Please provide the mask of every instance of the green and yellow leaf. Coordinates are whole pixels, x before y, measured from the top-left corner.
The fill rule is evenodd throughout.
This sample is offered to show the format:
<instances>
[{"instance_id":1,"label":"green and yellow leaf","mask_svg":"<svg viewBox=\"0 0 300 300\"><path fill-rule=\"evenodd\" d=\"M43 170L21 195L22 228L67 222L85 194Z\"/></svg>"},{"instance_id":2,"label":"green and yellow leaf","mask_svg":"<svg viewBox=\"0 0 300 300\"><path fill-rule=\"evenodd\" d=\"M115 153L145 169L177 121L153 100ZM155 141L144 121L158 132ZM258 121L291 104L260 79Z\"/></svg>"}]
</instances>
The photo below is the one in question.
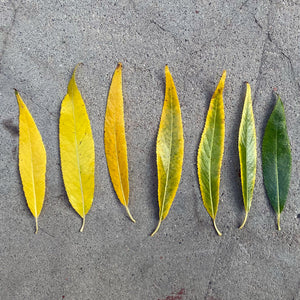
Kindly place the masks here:
<instances>
[{"instance_id":1,"label":"green and yellow leaf","mask_svg":"<svg viewBox=\"0 0 300 300\"><path fill-rule=\"evenodd\" d=\"M285 204L287 198L291 174L291 167L292 161L290 144L287 131L285 114L283 104L279 96L273 111L268 121L263 138L262 149L262 162L264 183L268 197L273 208L277 215L278 230L280 230L280 216Z\"/></svg>"},{"instance_id":2,"label":"green and yellow leaf","mask_svg":"<svg viewBox=\"0 0 300 300\"><path fill-rule=\"evenodd\" d=\"M129 185L128 170L127 147L125 133L124 110L123 106L122 83L122 64L119 62L113 76L108 96L105 119L104 132L104 140L107 163L110 175L116 194L120 201L125 207L129 217L134 222L135 222L129 210L128 203L129 205Z\"/></svg>"},{"instance_id":3,"label":"green and yellow leaf","mask_svg":"<svg viewBox=\"0 0 300 300\"><path fill-rule=\"evenodd\" d=\"M239 135L238 146L240 163L242 191L245 210L245 217L244 221L240 227L240 229L243 228L246 222L251 205L254 187L255 183L257 154L256 147L256 138L255 123L252 106L251 95L251 89L249 83L247 83L247 87L244 105L243 109L241 122L239 130Z\"/></svg>"},{"instance_id":4,"label":"green and yellow leaf","mask_svg":"<svg viewBox=\"0 0 300 300\"><path fill-rule=\"evenodd\" d=\"M95 161L94 142L90 123L84 102L78 89L76 84L75 77L77 65L68 86L68 90L67 94L63 100L61 106L59 125L59 137L60 145L61 167L65 188L70 202L75 211L83 218L82 226L80 230L82 232L84 228L86 215L90 209L93 201L94 187L94 175Z\"/></svg>"},{"instance_id":5,"label":"green and yellow leaf","mask_svg":"<svg viewBox=\"0 0 300 300\"><path fill-rule=\"evenodd\" d=\"M198 169L198 175L200 188L204 205L207 211L212 218L215 229L218 234L221 235L221 233L218 229L215 222L219 201L219 196L220 174L224 148L225 124L225 120L223 100L223 93L226 75L226 71L224 71L220 81L212 97L207 115L205 126L202 135L198 151L197 163Z\"/></svg>"},{"instance_id":6,"label":"green and yellow leaf","mask_svg":"<svg viewBox=\"0 0 300 300\"><path fill-rule=\"evenodd\" d=\"M165 98L161 118L156 147L158 178L158 193L159 215L159 220L156 230L152 233L152 237L157 232L162 222L167 216L177 191L181 176L184 150L184 140L180 106L175 86L169 69L167 65L165 68L166 80Z\"/></svg>"},{"instance_id":7,"label":"green and yellow leaf","mask_svg":"<svg viewBox=\"0 0 300 300\"><path fill-rule=\"evenodd\" d=\"M30 113L18 92L16 90L15 92L18 103L20 112L19 119L19 168L24 192L28 206L36 221L36 234L38 231L38 219L43 205L45 193L45 184L46 162L46 153L42 138Z\"/></svg>"}]
</instances>

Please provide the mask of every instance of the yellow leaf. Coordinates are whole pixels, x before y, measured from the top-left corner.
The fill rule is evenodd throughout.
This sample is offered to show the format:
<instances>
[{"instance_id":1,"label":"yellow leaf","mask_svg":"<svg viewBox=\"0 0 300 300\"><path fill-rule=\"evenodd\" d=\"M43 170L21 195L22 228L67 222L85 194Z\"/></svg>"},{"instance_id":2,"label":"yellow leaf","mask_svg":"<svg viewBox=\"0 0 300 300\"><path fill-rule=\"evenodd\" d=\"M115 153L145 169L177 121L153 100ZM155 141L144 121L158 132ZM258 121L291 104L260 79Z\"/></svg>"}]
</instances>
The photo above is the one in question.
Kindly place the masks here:
<instances>
[{"instance_id":1,"label":"yellow leaf","mask_svg":"<svg viewBox=\"0 0 300 300\"><path fill-rule=\"evenodd\" d=\"M24 192L28 206L36 221L36 234L38 231L38 216L39 216L43 205L45 192L46 155L46 153L41 136L33 119L29 111L17 91L15 91L17 100L19 105L20 114L19 119L19 168Z\"/></svg>"},{"instance_id":2,"label":"yellow leaf","mask_svg":"<svg viewBox=\"0 0 300 300\"><path fill-rule=\"evenodd\" d=\"M129 217L134 222L135 222L128 208L129 196L128 162L127 159L127 147L125 133L124 114L122 90L122 64L119 62L113 76L108 96L106 109L104 133L105 152L110 176L116 193L120 201L125 207Z\"/></svg>"},{"instance_id":3,"label":"yellow leaf","mask_svg":"<svg viewBox=\"0 0 300 300\"><path fill-rule=\"evenodd\" d=\"M220 81L212 97L207 115L204 131L203 131L199 147L197 160L198 170L198 175L201 192L204 205L207 211L213 220L214 227L219 235L221 234L216 225L215 220L217 212L219 200L219 194L220 174L224 148L225 124L225 120L223 100L223 91L225 83L226 71L224 71Z\"/></svg>"},{"instance_id":4,"label":"yellow leaf","mask_svg":"<svg viewBox=\"0 0 300 300\"><path fill-rule=\"evenodd\" d=\"M75 77L77 65L68 86L68 92L62 102L61 107L59 126L59 133L61 166L65 188L70 202L72 206L83 219L82 226L80 230L82 232L84 227L86 215L90 209L93 201L94 187L94 171L95 163L94 142L91 128L85 105L76 84Z\"/></svg>"},{"instance_id":5,"label":"yellow leaf","mask_svg":"<svg viewBox=\"0 0 300 300\"><path fill-rule=\"evenodd\" d=\"M152 237L157 232L162 222L167 216L177 191L181 176L184 150L184 141L182 123L180 106L175 87L169 68L165 66L166 82L165 99L160 124L157 140L156 150L157 158L158 182L159 221L156 230L152 233Z\"/></svg>"}]
</instances>

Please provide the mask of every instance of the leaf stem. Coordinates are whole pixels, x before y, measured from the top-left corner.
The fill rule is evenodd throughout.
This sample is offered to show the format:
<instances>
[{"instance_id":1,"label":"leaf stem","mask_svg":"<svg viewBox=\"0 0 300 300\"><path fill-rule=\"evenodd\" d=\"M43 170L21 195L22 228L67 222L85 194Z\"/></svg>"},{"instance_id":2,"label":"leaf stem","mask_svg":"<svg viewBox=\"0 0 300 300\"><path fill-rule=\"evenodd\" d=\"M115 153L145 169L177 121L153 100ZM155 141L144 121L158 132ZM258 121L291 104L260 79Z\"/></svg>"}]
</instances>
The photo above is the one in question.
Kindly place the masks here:
<instances>
[{"instance_id":1,"label":"leaf stem","mask_svg":"<svg viewBox=\"0 0 300 300\"><path fill-rule=\"evenodd\" d=\"M215 222L215 218L213 221L213 224L216 231L219 236L222 236L222 234L218 229Z\"/></svg>"},{"instance_id":2,"label":"leaf stem","mask_svg":"<svg viewBox=\"0 0 300 300\"><path fill-rule=\"evenodd\" d=\"M83 231L85 224L85 215L83 218L82 225L80 231L80 232L84 232Z\"/></svg>"},{"instance_id":3,"label":"leaf stem","mask_svg":"<svg viewBox=\"0 0 300 300\"><path fill-rule=\"evenodd\" d=\"M244 226L246 222L248 215L248 211L246 211L244 220L242 224L239 228L240 229L242 229Z\"/></svg>"},{"instance_id":4,"label":"leaf stem","mask_svg":"<svg viewBox=\"0 0 300 300\"><path fill-rule=\"evenodd\" d=\"M162 220L160 219L156 228L152 234L151 233L152 238L157 232L161 224Z\"/></svg>"},{"instance_id":5,"label":"leaf stem","mask_svg":"<svg viewBox=\"0 0 300 300\"><path fill-rule=\"evenodd\" d=\"M129 210L128 206L125 206L127 213L129 217L133 223L136 223L135 219L133 218Z\"/></svg>"},{"instance_id":6,"label":"leaf stem","mask_svg":"<svg viewBox=\"0 0 300 300\"><path fill-rule=\"evenodd\" d=\"M37 234L38 230L38 219L39 218L35 217L36 229L35 234Z\"/></svg>"},{"instance_id":7,"label":"leaf stem","mask_svg":"<svg viewBox=\"0 0 300 300\"><path fill-rule=\"evenodd\" d=\"M281 230L280 223L280 214L281 213L277 214L277 222L278 230L280 231Z\"/></svg>"}]
</instances>

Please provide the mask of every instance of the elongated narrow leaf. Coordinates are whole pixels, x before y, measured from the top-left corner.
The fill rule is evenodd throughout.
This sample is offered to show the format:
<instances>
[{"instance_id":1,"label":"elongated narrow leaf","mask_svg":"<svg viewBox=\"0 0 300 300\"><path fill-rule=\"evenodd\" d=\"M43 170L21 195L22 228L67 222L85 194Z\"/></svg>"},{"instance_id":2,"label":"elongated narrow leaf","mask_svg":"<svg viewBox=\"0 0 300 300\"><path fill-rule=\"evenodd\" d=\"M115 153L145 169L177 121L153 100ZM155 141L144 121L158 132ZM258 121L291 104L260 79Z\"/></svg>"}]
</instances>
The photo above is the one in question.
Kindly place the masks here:
<instances>
[{"instance_id":1,"label":"elongated narrow leaf","mask_svg":"<svg viewBox=\"0 0 300 300\"><path fill-rule=\"evenodd\" d=\"M36 234L38 231L38 219L43 205L45 192L46 155L46 151L41 136L33 119L29 111L16 90L16 96L18 103L20 112L19 119L19 168L24 192L28 206L36 221Z\"/></svg>"},{"instance_id":2,"label":"elongated narrow leaf","mask_svg":"<svg viewBox=\"0 0 300 300\"><path fill-rule=\"evenodd\" d=\"M161 223L167 216L175 196L180 180L182 169L184 150L184 141L182 123L180 106L175 87L169 68L165 66L166 83L165 98L161 118L156 147L158 179L158 193L159 215L159 220L156 230L152 233L152 237L158 230Z\"/></svg>"},{"instance_id":3,"label":"elongated narrow leaf","mask_svg":"<svg viewBox=\"0 0 300 300\"><path fill-rule=\"evenodd\" d=\"M285 115L283 104L279 96L274 109L268 121L263 138L262 151L262 160L264 184L271 204L277 215L278 230L280 230L280 215L284 207L287 198L290 181L291 171L291 164L292 162L290 145L287 131Z\"/></svg>"},{"instance_id":4,"label":"elongated narrow leaf","mask_svg":"<svg viewBox=\"0 0 300 300\"><path fill-rule=\"evenodd\" d=\"M224 148L225 125L225 121L223 99L223 91L225 83L226 71L224 71L220 81L212 97L207 115L205 126L202 135L198 151L197 163L198 169L198 175L200 188L204 205L207 211L211 217L215 228L218 234L221 235L221 233L218 229L215 222L219 200L219 194L220 174Z\"/></svg>"},{"instance_id":5,"label":"elongated narrow leaf","mask_svg":"<svg viewBox=\"0 0 300 300\"><path fill-rule=\"evenodd\" d=\"M243 109L241 122L239 132L239 137L238 146L240 163L241 175L241 181L243 198L245 210L245 217L244 221L240 227L243 228L246 222L249 210L250 210L252 199L255 181L256 171L256 161L257 157L256 144L256 137L255 124L252 106L251 95L251 89L249 83L247 83L247 87L245 100Z\"/></svg>"},{"instance_id":6,"label":"elongated narrow leaf","mask_svg":"<svg viewBox=\"0 0 300 300\"><path fill-rule=\"evenodd\" d=\"M62 102L61 107L59 127L60 152L61 160L61 166L65 188L70 202L75 211L83 218L82 226L80 230L82 232L84 227L86 215L90 209L92 204L94 191L94 167L95 163L94 142L91 128L85 105L75 81L76 67L68 86L68 92Z\"/></svg>"},{"instance_id":7,"label":"elongated narrow leaf","mask_svg":"<svg viewBox=\"0 0 300 300\"><path fill-rule=\"evenodd\" d=\"M105 119L104 134L105 152L110 175L115 191L120 201L125 207L129 217L134 222L135 222L128 208L129 200L129 187L128 170L127 147L125 133L124 114L122 88L122 64L119 62L113 76L107 102L107 105Z\"/></svg>"}]
</instances>

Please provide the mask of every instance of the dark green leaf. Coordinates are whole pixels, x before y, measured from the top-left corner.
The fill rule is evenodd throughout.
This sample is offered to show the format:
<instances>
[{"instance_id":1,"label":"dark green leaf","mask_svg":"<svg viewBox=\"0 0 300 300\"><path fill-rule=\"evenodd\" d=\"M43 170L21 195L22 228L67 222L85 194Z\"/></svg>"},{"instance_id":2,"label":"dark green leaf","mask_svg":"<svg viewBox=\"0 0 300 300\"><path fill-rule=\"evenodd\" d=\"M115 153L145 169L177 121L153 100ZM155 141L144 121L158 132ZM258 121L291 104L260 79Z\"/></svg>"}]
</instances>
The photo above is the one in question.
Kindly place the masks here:
<instances>
[{"instance_id":1,"label":"dark green leaf","mask_svg":"<svg viewBox=\"0 0 300 300\"><path fill-rule=\"evenodd\" d=\"M268 121L263 138L262 151L263 174L265 187L271 204L277 215L278 224L278 228L280 231L280 215L284 207L287 198L290 180L291 170L291 150L287 131L286 122L283 104L279 96L274 109Z\"/></svg>"}]
</instances>

